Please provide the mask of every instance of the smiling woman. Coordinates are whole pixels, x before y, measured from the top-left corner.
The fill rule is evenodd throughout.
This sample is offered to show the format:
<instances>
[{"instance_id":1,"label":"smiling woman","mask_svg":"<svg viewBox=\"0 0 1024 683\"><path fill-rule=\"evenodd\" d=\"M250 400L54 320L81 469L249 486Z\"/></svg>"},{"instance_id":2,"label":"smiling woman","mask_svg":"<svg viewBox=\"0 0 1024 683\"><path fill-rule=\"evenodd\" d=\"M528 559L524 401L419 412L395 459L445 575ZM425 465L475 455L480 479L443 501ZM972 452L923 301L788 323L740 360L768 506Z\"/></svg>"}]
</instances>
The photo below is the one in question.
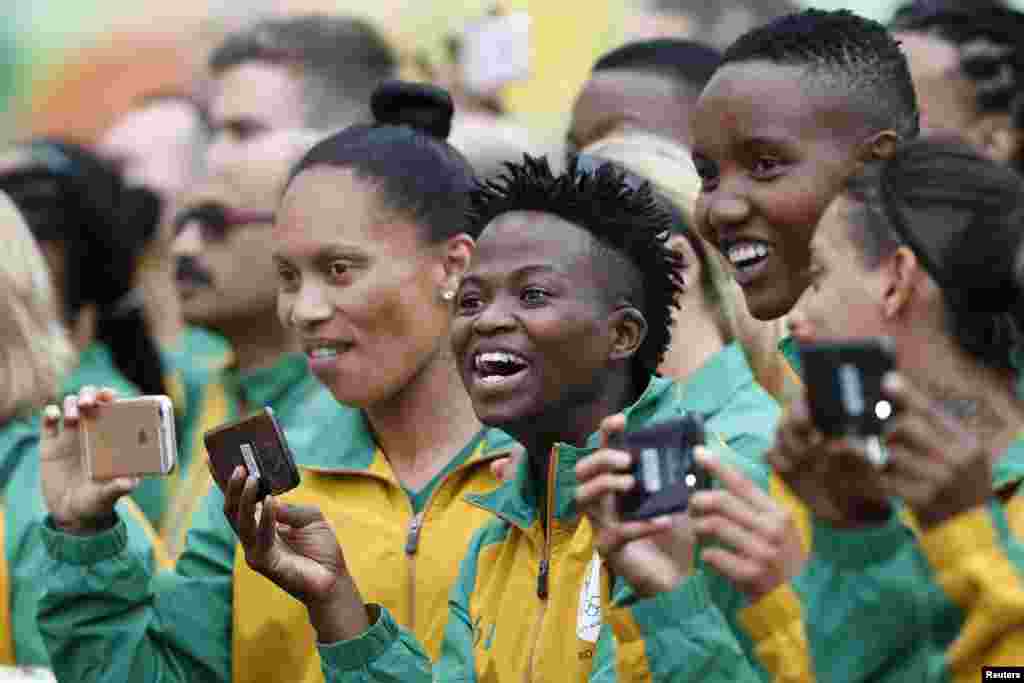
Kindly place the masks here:
<instances>
[{"instance_id":1,"label":"smiling woman","mask_svg":"<svg viewBox=\"0 0 1024 683\"><path fill-rule=\"evenodd\" d=\"M488 493L499 485L489 466L515 445L506 434L480 426L448 349L453 294L475 248L465 216L473 175L470 166L445 141L453 108L446 92L425 86L390 81L378 87L371 102L376 124L351 126L315 144L292 169L272 227L226 232L254 240L247 257L265 257L281 322L302 340L306 361L335 398L351 407L322 420L311 402L299 409L321 439L294 440L303 483L282 498L259 501L257 481L239 468L221 500L215 488L199 512L175 571L155 575L132 557L106 556L91 564L59 563L63 579L51 583L43 624L57 653L53 659L61 679L96 682L104 671L134 671L125 678L158 681L322 681L315 643L335 641L337 594L354 585L369 600L389 605L399 623L417 635L433 658L439 655L450 587L457 575L461 553L488 513L465 502L466 495ZM100 667L81 644L83 628L119 644L97 649L113 660ZM295 554L295 548L333 567L344 545L346 580L325 583L326 570ZM177 605L179 594L204 613L201 630ZM124 571L154 577L146 591L137 591L138 580L123 581ZM212 230L240 219L235 215L210 216ZM104 544L103 533L77 540L84 544ZM81 604L99 604L103 614L74 608ZM269 590L263 574L286 590ZM366 616L358 613L344 615L343 624ZM254 509L263 502L260 526Z\"/></svg>"},{"instance_id":2,"label":"smiling woman","mask_svg":"<svg viewBox=\"0 0 1024 683\"><path fill-rule=\"evenodd\" d=\"M400 628L392 608L364 598L332 533L305 524L301 543L279 548L262 562L265 574L308 605L326 680L431 680L456 680L589 679L613 667L612 629L623 644L619 665L638 676L722 674L705 680L746 680L754 674L718 610L708 604L704 574L683 582L679 591L604 615L598 607L611 577L599 554L592 525L583 523L575 502L577 462L607 440L604 417L621 411L628 430L686 414L677 385L654 374L669 342L672 314L681 286L679 254L665 246L669 218L645 185L635 189L610 165L588 174L572 166L566 174L554 176L546 160L526 157L524 163L510 165L506 174L475 192L469 230L479 233L478 248L456 294L451 347L475 413L485 425L506 430L526 447L512 483L493 492L469 496L472 504L495 515L472 536L451 594L439 659L407 629ZM679 646L647 655L641 638L674 626L682 613L696 620L678 632ZM339 377L348 372L344 355L361 351L362 326L354 316L343 327L353 348L337 354L334 371ZM255 499L248 484L240 505L247 547L259 547L252 517ZM645 584L614 583L617 599L650 597ZM297 241L288 261L316 263L317 250ZM326 320L326 298L314 295L318 285L311 287L308 314ZM684 556L691 552L684 525L676 524L669 539ZM743 469L756 471L729 451L716 434L715 449ZM329 274L358 281L363 265L350 275ZM298 293L301 287L293 272L287 280ZM576 615L576 629L564 627ZM676 652L701 653L681 658Z\"/></svg>"}]
</instances>

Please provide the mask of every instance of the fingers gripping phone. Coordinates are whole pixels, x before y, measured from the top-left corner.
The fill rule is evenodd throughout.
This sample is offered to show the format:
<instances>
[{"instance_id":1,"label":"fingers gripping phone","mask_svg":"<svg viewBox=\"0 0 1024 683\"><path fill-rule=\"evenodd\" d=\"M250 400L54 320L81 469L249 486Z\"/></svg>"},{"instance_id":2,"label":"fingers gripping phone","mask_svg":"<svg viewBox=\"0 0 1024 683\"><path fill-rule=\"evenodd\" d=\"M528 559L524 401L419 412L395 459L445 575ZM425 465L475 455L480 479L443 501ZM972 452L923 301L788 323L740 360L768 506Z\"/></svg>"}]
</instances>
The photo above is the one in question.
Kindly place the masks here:
<instances>
[{"instance_id":1,"label":"fingers gripping phone","mask_svg":"<svg viewBox=\"0 0 1024 683\"><path fill-rule=\"evenodd\" d=\"M293 455L273 412L268 406L257 414L216 428L205 433L204 438L214 477L222 491L226 490L233 472L240 465L245 467L247 472L258 479L261 499L269 495L279 495L298 486L300 482L300 477Z\"/></svg>"},{"instance_id":2,"label":"fingers gripping phone","mask_svg":"<svg viewBox=\"0 0 1024 683\"><path fill-rule=\"evenodd\" d=\"M632 472L636 482L632 491L618 495L617 504L620 518L624 520L640 520L685 511L693 492L710 488L710 477L694 460L694 447L705 443L704 420L699 414L689 414L684 417L658 424L636 431L614 436L610 441L610 447L629 452L632 457Z\"/></svg>"},{"instance_id":3,"label":"fingers gripping phone","mask_svg":"<svg viewBox=\"0 0 1024 683\"><path fill-rule=\"evenodd\" d=\"M95 418L82 421L83 444L87 471L93 480L102 480L125 476L167 476L175 467L177 450L173 406L169 397L160 395L117 400L101 407Z\"/></svg>"},{"instance_id":4,"label":"fingers gripping phone","mask_svg":"<svg viewBox=\"0 0 1024 683\"><path fill-rule=\"evenodd\" d=\"M892 414L892 405L885 398L882 391L883 377L895 368L895 359L891 341L884 338L871 338L847 342L821 343L801 345L800 354L806 380L809 408L812 420L821 432L830 436L866 439L869 456L876 465L884 464L886 457L880 441L885 423Z\"/></svg>"}]
</instances>

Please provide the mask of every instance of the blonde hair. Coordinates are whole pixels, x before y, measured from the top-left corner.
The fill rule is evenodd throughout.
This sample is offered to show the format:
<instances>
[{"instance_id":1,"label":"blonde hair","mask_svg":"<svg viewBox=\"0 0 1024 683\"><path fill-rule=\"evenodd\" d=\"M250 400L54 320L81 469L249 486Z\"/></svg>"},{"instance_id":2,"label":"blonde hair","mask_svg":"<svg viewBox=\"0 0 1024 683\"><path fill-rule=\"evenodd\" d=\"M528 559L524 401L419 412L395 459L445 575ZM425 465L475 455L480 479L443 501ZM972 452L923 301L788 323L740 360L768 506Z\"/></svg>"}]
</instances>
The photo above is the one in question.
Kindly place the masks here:
<instances>
[{"instance_id":1,"label":"blonde hair","mask_svg":"<svg viewBox=\"0 0 1024 683\"><path fill-rule=\"evenodd\" d=\"M687 235L701 261L703 275L701 284L704 301L716 316L720 332L727 342L739 341L759 383L772 395L780 396L788 379L783 359L776 349L780 337L779 326L755 320L748 312L742 291L733 278L724 258L693 229L696 203L700 190L701 182L686 147L666 138L643 132L629 132L599 140L582 152L614 162L651 183L652 188L680 212L690 228Z\"/></svg>"},{"instance_id":2,"label":"blonde hair","mask_svg":"<svg viewBox=\"0 0 1024 683\"><path fill-rule=\"evenodd\" d=\"M0 227L4 236L0 243L0 424L38 409L57 396L61 379L73 361L73 352L65 331L59 320L47 265L32 234L15 206L7 196L0 192Z\"/></svg>"}]
</instances>

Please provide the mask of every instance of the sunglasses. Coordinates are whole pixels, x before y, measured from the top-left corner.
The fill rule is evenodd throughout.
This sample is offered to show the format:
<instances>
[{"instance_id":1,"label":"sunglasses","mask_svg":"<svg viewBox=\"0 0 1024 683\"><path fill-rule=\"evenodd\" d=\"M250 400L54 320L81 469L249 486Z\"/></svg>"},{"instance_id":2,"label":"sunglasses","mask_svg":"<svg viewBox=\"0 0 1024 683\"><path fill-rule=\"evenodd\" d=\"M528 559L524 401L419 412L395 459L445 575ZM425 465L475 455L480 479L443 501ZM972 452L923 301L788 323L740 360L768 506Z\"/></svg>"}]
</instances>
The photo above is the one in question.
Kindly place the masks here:
<instances>
[{"instance_id":1,"label":"sunglasses","mask_svg":"<svg viewBox=\"0 0 1024 683\"><path fill-rule=\"evenodd\" d=\"M232 230L240 226L273 224L275 219L273 212L241 209L232 209L217 203L211 202L198 205L185 210L176 217L174 224L175 237L179 235L191 224L197 224L203 242L217 243L225 241Z\"/></svg>"},{"instance_id":2,"label":"sunglasses","mask_svg":"<svg viewBox=\"0 0 1024 683\"><path fill-rule=\"evenodd\" d=\"M649 180L630 171L619 163L602 157L590 154L579 154L575 156L577 173L596 174L605 167L609 167L617 173L621 183L634 192L639 191L643 186L648 186L659 205L671 218L670 232L674 234L684 234L689 232L688 225L683 215L677 208L675 204L656 190Z\"/></svg>"}]
</instances>

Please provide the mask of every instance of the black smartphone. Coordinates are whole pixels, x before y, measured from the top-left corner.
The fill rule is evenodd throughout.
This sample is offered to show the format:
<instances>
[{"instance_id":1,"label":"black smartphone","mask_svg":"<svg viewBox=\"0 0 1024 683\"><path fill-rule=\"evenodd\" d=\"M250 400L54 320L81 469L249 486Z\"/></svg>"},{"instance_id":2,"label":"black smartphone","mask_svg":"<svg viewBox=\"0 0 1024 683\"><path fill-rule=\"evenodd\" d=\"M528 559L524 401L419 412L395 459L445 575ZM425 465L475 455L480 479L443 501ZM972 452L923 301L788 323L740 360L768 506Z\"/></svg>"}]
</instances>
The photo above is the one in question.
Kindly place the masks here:
<instances>
[{"instance_id":1,"label":"black smartphone","mask_svg":"<svg viewBox=\"0 0 1024 683\"><path fill-rule=\"evenodd\" d=\"M214 477L222 491L226 491L227 485L236 467L241 465L259 481L261 499L268 495L279 495L298 486L300 482L300 476L292 453L283 432L275 418L272 409L266 407L257 414L216 428L205 433L204 439Z\"/></svg>"},{"instance_id":2,"label":"black smartphone","mask_svg":"<svg viewBox=\"0 0 1024 683\"><path fill-rule=\"evenodd\" d=\"M879 437L882 433L885 422L893 413L892 404L883 397L882 384L883 377L895 368L895 359L891 341L885 338L868 338L841 342L828 342L800 345L800 356L804 374L811 417L820 431L828 436Z\"/></svg>"},{"instance_id":3,"label":"black smartphone","mask_svg":"<svg viewBox=\"0 0 1024 683\"><path fill-rule=\"evenodd\" d=\"M631 472L636 482L632 490L617 497L618 512L621 520L641 520L686 511L692 492L710 488L710 477L694 460L694 447L705 443L704 419L700 414L692 413L686 416L615 436L610 441L610 446L630 453L632 457Z\"/></svg>"}]
</instances>

